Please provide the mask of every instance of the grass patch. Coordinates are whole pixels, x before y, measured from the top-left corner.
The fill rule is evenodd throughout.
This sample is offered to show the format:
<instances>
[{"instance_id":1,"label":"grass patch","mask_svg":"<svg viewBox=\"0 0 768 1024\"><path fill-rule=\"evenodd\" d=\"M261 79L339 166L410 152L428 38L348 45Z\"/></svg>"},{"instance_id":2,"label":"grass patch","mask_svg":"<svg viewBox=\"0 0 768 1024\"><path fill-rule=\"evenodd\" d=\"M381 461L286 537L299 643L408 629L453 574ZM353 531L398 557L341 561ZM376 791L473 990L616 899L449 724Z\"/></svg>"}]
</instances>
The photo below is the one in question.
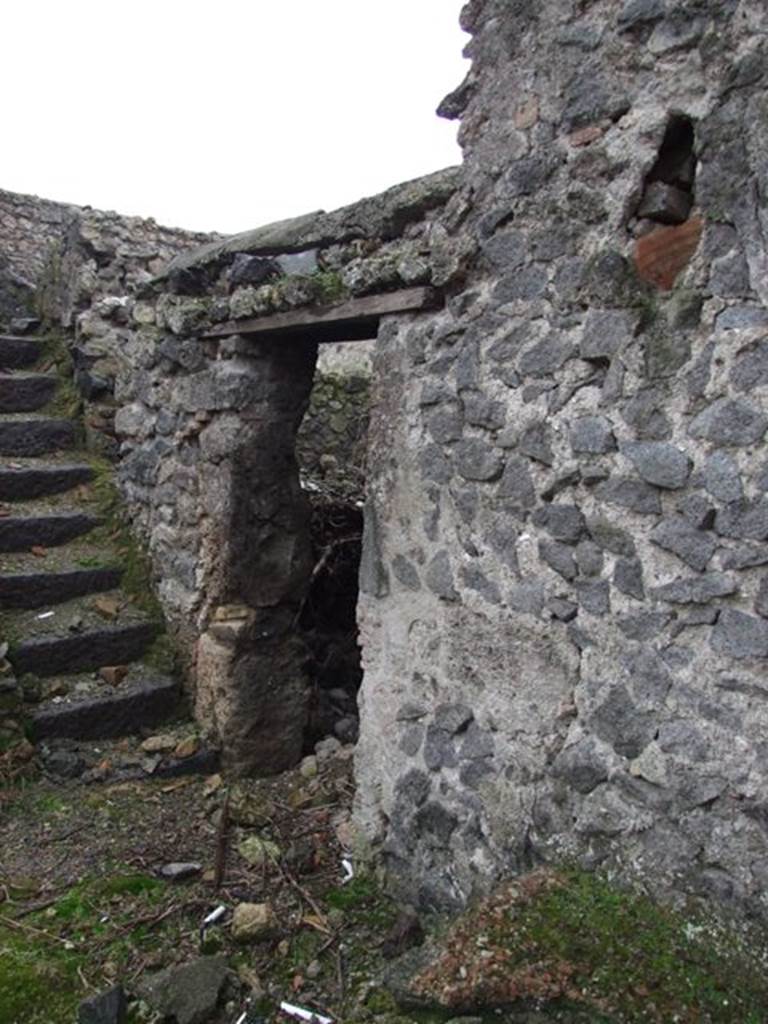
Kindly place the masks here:
<instances>
[{"instance_id":1,"label":"grass patch","mask_svg":"<svg viewBox=\"0 0 768 1024\"><path fill-rule=\"evenodd\" d=\"M74 1020L77 1005L87 994L83 982L83 975L98 986L108 986L109 979L100 977L101 964L108 961L118 970L136 956L136 947L148 948L157 942L143 925L130 929L130 922L153 906L164 887L160 881L142 873L129 872L80 881L47 909L24 919L25 930L19 931L4 923L0 913L0 1020L5 1024L37 1024Z\"/></svg>"}]
</instances>

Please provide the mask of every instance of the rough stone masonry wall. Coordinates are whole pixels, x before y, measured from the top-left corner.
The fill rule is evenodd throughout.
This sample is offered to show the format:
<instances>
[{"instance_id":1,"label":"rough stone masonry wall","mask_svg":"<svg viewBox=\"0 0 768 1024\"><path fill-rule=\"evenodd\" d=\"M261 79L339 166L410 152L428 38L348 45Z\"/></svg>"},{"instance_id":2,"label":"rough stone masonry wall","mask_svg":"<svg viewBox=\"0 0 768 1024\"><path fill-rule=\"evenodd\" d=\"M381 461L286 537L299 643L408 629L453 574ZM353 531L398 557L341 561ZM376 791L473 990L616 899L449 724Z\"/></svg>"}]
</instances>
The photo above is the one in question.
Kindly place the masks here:
<instances>
[{"instance_id":1,"label":"rough stone masonry wall","mask_svg":"<svg viewBox=\"0 0 768 1024\"><path fill-rule=\"evenodd\" d=\"M346 299L448 279L461 262L451 246L431 241L432 223L459 183L455 170L410 183L331 214L315 214L217 242L174 260L163 276L124 308L128 322L115 366L115 430L120 442L118 478L135 526L148 543L164 609L186 661L197 717L206 731L221 744L226 764L236 771L277 772L300 758L309 708L307 654L297 626L312 571L308 501L300 486L295 438L309 401L317 355L317 342L301 334L269 340L235 334L218 338L208 333L219 324L312 306L322 309ZM349 440L360 439L356 397L365 383L335 382L335 397L326 393L314 411L318 423L325 403L329 435L317 426L312 439L304 435L304 464L310 470L327 455L342 465L341 483L349 474Z\"/></svg>"},{"instance_id":2,"label":"rough stone masonry wall","mask_svg":"<svg viewBox=\"0 0 768 1024\"><path fill-rule=\"evenodd\" d=\"M581 862L641 877L654 889L703 894L766 916L768 877L768 428L768 16L763 0L593 0L473 0L463 12L473 70L442 110L462 116L466 187L453 206L447 236L477 255L465 283L451 284L441 313L393 318L381 331L375 355L367 522L359 615L365 670L357 760L358 820L407 895L429 905L452 906L536 860Z\"/></svg>"},{"instance_id":3,"label":"rough stone masonry wall","mask_svg":"<svg viewBox=\"0 0 768 1024\"><path fill-rule=\"evenodd\" d=\"M43 286L47 314L69 327L76 313L93 304L98 295L124 296L137 285L159 273L176 254L185 249L194 248L219 236L164 227L149 218L129 217L110 212L47 200L34 196L0 190L0 265L37 292Z\"/></svg>"}]
</instances>

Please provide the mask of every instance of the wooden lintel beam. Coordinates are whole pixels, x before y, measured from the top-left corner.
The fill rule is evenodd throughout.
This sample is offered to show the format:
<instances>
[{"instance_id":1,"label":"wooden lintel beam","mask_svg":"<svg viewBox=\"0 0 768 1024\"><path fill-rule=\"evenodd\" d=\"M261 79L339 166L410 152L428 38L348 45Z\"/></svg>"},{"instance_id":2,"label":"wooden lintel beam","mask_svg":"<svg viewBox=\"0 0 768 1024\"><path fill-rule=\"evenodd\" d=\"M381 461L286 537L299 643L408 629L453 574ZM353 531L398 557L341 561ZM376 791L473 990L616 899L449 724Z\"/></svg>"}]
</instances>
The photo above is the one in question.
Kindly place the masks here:
<instances>
[{"instance_id":1,"label":"wooden lintel beam","mask_svg":"<svg viewBox=\"0 0 768 1024\"><path fill-rule=\"evenodd\" d=\"M314 332L321 336L319 340L330 340L337 330L339 336L332 339L374 337L381 315L435 308L440 303L440 293L431 287L417 287L393 292L363 297L328 307L318 308L302 308L285 312L251 319L230 321L219 325L206 333L203 337L214 338L236 334L264 337L274 337L284 335L299 335L312 337Z\"/></svg>"}]
</instances>

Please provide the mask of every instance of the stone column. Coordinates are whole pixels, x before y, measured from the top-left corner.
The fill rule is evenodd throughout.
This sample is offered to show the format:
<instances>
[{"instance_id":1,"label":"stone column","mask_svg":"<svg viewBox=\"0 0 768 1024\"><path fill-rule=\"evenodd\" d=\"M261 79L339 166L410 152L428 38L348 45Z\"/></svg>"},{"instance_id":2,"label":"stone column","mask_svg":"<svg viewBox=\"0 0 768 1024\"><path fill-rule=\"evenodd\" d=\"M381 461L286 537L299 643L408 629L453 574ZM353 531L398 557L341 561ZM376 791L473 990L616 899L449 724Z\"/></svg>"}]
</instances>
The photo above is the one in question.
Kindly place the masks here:
<instances>
[{"instance_id":1,"label":"stone column","mask_svg":"<svg viewBox=\"0 0 768 1024\"><path fill-rule=\"evenodd\" d=\"M200 435L201 469L201 509L204 515L201 561L207 577L205 627L198 642L196 717L221 743L225 766L240 774L269 774L290 767L300 757L308 703L308 686L303 666L307 654L296 630L295 620L311 574L310 509L300 485L294 450L296 433L307 405L316 359L316 345L299 341L251 342L241 339L227 372L244 388L239 409L218 414Z\"/></svg>"}]
</instances>

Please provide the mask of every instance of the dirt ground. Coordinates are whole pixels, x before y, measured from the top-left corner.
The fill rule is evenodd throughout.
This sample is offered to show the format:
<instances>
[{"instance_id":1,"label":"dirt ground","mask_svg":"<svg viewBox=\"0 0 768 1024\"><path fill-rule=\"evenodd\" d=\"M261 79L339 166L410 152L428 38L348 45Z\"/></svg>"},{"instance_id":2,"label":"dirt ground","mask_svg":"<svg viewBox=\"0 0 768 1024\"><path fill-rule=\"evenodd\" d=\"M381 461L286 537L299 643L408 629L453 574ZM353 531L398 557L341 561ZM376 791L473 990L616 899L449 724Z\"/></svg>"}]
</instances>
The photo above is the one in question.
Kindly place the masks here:
<instances>
[{"instance_id":1,"label":"dirt ground","mask_svg":"<svg viewBox=\"0 0 768 1024\"><path fill-rule=\"evenodd\" d=\"M338 1020L364 1019L383 940L396 918L395 910L354 860L349 812L353 795L350 746L321 759L306 759L301 770L228 789L220 775L94 783L55 781L40 773L34 759L7 764L0 820L0 1016L4 1024L73 1020L78 1001L119 981L130 994L148 973L213 953L229 957L230 976L212 1024L235 1022L247 1006L266 1022L282 1000L319 1009ZM230 925L233 907L242 902L272 904L276 926L266 940L241 946L233 941ZM163 867L175 863L200 865L182 880L172 881L163 876ZM221 904L226 915L200 937L203 918ZM240 845L256 837L266 845L244 856ZM154 1018L137 1002L131 1006L131 1020ZM99 755L118 758L120 752L100 743ZM345 883L345 858L356 876Z\"/></svg>"}]
</instances>

